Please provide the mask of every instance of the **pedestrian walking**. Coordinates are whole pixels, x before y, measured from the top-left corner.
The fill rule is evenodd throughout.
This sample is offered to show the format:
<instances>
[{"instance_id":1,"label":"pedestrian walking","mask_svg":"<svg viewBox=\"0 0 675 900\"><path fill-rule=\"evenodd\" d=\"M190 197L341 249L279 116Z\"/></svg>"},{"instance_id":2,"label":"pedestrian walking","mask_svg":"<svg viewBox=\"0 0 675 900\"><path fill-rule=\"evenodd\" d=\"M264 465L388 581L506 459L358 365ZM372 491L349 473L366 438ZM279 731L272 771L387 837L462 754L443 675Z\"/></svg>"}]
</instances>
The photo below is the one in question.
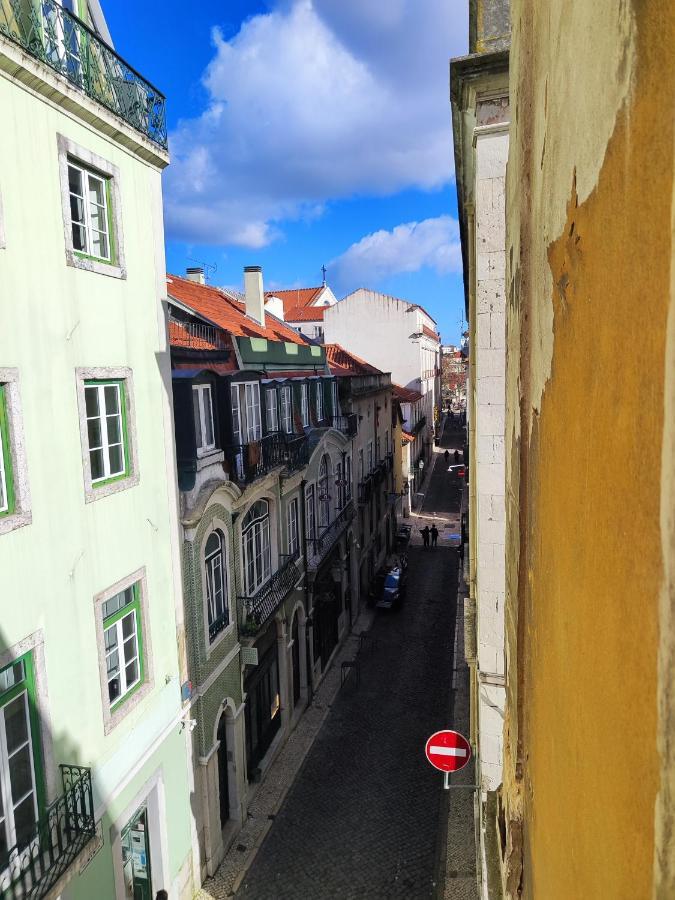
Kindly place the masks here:
<instances>
[{"instance_id":1,"label":"pedestrian walking","mask_svg":"<svg viewBox=\"0 0 675 900\"><path fill-rule=\"evenodd\" d=\"M439 534L438 530L434 522L430 531L431 539L431 546L436 548Z\"/></svg>"},{"instance_id":2,"label":"pedestrian walking","mask_svg":"<svg viewBox=\"0 0 675 900\"><path fill-rule=\"evenodd\" d=\"M446 465L448 464L450 455L449 452L450 451L446 449L444 455L444 457Z\"/></svg>"},{"instance_id":3,"label":"pedestrian walking","mask_svg":"<svg viewBox=\"0 0 675 900\"><path fill-rule=\"evenodd\" d=\"M423 542L424 547L429 547L430 531L429 527L425 526L421 531Z\"/></svg>"},{"instance_id":4,"label":"pedestrian walking","mask_svg":"<svg viewBox=\"0 0 675 900\"><path fill-rule=\"evenodd\" d=\"M459 463L459 452L460 451L456 450L454 452L454 461L456 464Z\"/></svg>"}]
</instances>

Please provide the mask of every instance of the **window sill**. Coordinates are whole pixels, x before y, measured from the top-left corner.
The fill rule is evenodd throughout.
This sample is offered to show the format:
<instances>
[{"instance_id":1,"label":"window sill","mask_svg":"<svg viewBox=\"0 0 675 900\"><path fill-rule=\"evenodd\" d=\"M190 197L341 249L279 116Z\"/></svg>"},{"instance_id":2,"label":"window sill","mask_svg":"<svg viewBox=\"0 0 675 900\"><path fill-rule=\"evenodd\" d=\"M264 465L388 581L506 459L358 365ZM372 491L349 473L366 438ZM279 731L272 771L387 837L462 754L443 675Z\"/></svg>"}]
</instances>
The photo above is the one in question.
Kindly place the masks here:
<instances>
[{"instance_id":1,"label":"window sill","mask_svg":"<svg viewBox=\"0 0 675 900\"><path fill-rule=\"evenodd\" d=\"M127 715L138 706L151 691L153 687L153 680L146 680L127 695L115 704L114 708L107 707L104 711L104 734L107 735L111 733Z\"/></svg>"},{"instance_id":2,"label":"window sill","mask_svg":"<svg viewBox=\"0 0 675 900\"><path fill-rule=\"evenodd\" d=\"M196 471L200 471L210 465L222 463L224 460L224 451L217 449L201 452L197 450L196 463Z\"/></svg>"},{"instance_id":3,"label":"window sill","mask_svg":"<svg viewBox=\"0 0 675 900\"><path fill-rule=\"evenodd\" d=\"M94 484L85 484L85 503L90 503L115 493L129 489L138 485L141 478L138 473L132 474L128 476Z\"/></svg>"},{"instance_id":4,"label":"window sill","mask_svg":"<svg viewBox=\"0 0 675 900\"><path fill-rule=\"evenodd\" d=\"M225 640L225 638L233 634L235 627L235 621L233 620L223 629L218 633L212 642L208 642L208 637L207 635L206 652L206 659L208 660L219 644Z\"/></svg>"},{"instance_id":5,"label":"window sill","mask_svg":"<svg viewBox=\"0 0 675 900\"><path fill-rule=\"evenodd\" d=\"M109 263L78 255L77 252L67 249L66 252L66 264L71 267L114 278L125 280L127 277L126 269L113 263Z\"/></svg>"},{"instance_id":6,"label":"window sill","mask_svg":"<svg viewBox=\"0 0 675 900\"><path fill-rule=\"evenodd\" d=\"M23 526L28 525L32 523L32 515L30 511L24 511L18 510L11 513L0 515L0 535L8 533Z\"/></svg>"}]
</instances>

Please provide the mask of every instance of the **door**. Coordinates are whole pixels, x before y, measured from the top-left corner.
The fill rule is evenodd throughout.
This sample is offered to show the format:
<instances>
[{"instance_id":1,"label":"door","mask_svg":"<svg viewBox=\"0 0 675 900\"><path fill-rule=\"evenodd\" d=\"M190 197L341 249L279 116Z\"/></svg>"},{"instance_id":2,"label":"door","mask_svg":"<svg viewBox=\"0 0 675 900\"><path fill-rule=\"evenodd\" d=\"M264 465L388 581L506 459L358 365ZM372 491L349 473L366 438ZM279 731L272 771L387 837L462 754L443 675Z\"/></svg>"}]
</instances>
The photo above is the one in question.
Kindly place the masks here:
<instances>
[{"instance_id":1,"label":"door","mask_svg":"<svg viewBox=\"0 0 675 900\"><path fill-rule=\"evenodd\" d=\"M142 806L122 831L122 855L124 876L125 896L128 900L152 900L153 896L151 878L147 807Z\"/></svg>"},{"instance_id":2,"label":"door","mask_svg":"<svg viewBox=\"0 0 675 900\"><path fill-rule=\"evenodd\" d=\"M300 691L301 687L300 680L300 654L299 633L298 616L297 613L294 617L292 628L292 661L293 683L293 692L294 708L298 704L300 697Z\"/></svg>"},{"instance_id":3,"label":"door","mask_svg":"<svg viewBox=\"0 0 675 900\"><path fill-rule=\"evenodd\" d=\"M244 462L242 440L242 430L239 388L238 383L231 385L231 400L232 422L233 442L235 446L235 462L236 474L239 481L244 481Z\"/></svg>"},{"instance_id":4,"label":"door","mask_svg":"<svg viewBox=\"0 0 675 900\"><path fill-rule=\"evenodd\" d=\"M224 828L229 818L229 792L228 769L227 747L226 732L226 717L224 713L220 719L218 728L217 737L220 742L218 752L219 792L219 804L221 828Z\"/></svg>"}]
</instances>

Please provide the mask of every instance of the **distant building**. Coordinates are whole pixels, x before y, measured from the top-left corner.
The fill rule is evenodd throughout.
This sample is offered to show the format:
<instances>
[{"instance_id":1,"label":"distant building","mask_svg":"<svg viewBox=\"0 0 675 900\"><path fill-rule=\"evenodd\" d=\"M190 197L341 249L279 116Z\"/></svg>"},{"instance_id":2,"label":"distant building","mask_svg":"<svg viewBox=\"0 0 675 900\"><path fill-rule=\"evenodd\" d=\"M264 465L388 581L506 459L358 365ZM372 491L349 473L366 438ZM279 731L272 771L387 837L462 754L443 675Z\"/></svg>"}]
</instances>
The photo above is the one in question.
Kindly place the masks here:
<instances>
[{"instance_id":1,"label":"distant building","mask_svg":"<svg viewBox=\"0 0 675 900\"><path fill-rule=\"evenodd\" d=\"M324 339L323 325L325 308L336 303L337 299L330 288L324 282L320 287L299 288L275 291L266 291L265 296L267 310L286 322L304 336L317 343L322 343Z\"/></svg>"},{"instance_id":2,"label":"distant building","mask_svg":"<svg viewBox=\"0 0 675 900\"><path fill-rule=\"evenodd\" d=\"M420 437L416 444L418 456L414 461L416 465L421 458L426 465L430 460L435 428L439 416L440 394L440 338L435 320L420 305L362 288L346 296L337 304L327 307L324 316L324 332L327 343L336 343L391 374L394 382L421 395Z\"/></svg>"}]
</instances>

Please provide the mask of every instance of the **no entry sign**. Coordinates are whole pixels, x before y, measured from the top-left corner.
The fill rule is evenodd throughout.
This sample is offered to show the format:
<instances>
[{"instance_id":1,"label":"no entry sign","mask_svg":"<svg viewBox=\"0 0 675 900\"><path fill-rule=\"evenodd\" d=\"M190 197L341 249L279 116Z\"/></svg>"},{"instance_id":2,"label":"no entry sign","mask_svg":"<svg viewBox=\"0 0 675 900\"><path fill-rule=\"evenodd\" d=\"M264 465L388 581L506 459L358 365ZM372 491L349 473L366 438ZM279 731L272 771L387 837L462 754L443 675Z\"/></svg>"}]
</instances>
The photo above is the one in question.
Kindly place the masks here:
<instances>
[{"instance_id":1,"label":"no entry sign","mask_svg":"<svg viewBox=\"0 0 675 900\"><path fill-rule=\"evenodd\" d=\"M442 730L431 735L428 739L425 746L425 753L429 762L437 769L444 772L452 772L460 770L467 765L471 756L471 748L469 743L463 735L453 730Z\"/></svg>"}]
</instances>

